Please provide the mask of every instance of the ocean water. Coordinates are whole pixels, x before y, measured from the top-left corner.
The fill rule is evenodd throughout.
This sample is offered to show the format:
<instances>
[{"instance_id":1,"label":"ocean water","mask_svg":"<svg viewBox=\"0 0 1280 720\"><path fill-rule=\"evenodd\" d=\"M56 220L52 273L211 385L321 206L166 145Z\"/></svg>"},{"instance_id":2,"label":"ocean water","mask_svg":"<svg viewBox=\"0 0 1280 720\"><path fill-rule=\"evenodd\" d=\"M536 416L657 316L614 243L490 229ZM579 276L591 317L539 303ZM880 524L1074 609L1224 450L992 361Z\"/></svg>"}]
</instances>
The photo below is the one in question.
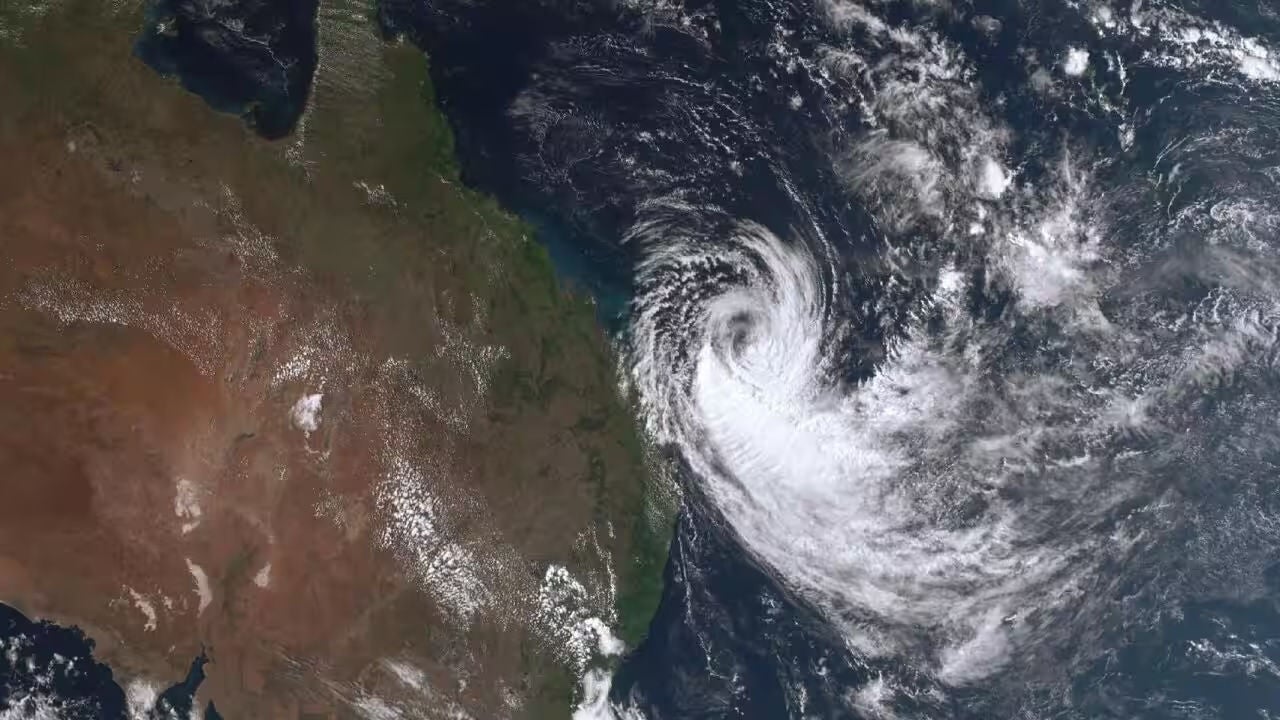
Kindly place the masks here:
<instances>
[{"instance_id":1,"label":"ocean water","mask_svg":"<svg viewBox=\"0 0 1280 720\"><path fill-rule=\"evenodd\" d=\"M112 671L93 656L94 643L77 628L62 627L50 622L31 620L14 608L0 603L0 717L16 720L31 718L39 720L125 720L183 718L192 716L196 692L204 677L203 667L208 661L204 654L195 658L185 678L158 692L150 689L131 686L129 693L119 684ZM204 720L221 720L214 703L209 701L202 710Z\"/></svg>"},{"instance_id":2,"label":"ocean water","mask_svg":"<svg viewBox=\"0 0 1280 720\"><path fill-rule=\"evenodd\" d=\"M188 0L156 0L147 4L147 20L136 41L136 54L161 75L176 76L188 90L201 96L217 110L242 116L265 138L276 139L289 135L305 109L318 59L315 23L318 0L239 0L229 3Z\"/></svg>"},{"instance_id":3,"label":"ocean water","mask_svg":"<svg viewBox=\"0 0 1280 720\"><path fill-rule=\"evenodd\" d=\"M618 322L630 386L640 394L647 429L680 463L686 500L667 571L666 595L647 641L628 656L595 716L670 718L775 717L1269 718L1280 712L1276 459L1277 183L1280 178L1280 17L1267 3L836 0L713 2L383 2L382 24L428 50L442 105L455 126L465 179L554 228L556 254L576 278L593 272L629 298Z\"/></svg>"},{"instance_id":4,"label":"ocean water","mask_svg":"<svg viewBox=\"0 0 1280 720\"><path fill-rule=\"evenodd\" d=\"M602 322L616 332L647 429L678 466L684 497L661 604L646 641L624 658L605 701L579 711L582 718L1271 718L1280 716L1280 439L1274 422L1280 408L1280 10L1267 3L1176 0L744 0L740 2L383 0L379 22L428 51L440 101L454 126L465 179L531 220L569 283L597 294ZM273 75L248 73L249 90L215 90L213 104L241 113L246 97L284 98ZM291 126L302 106L282 102L277 128Z\"/></svg>"}]
</instances>

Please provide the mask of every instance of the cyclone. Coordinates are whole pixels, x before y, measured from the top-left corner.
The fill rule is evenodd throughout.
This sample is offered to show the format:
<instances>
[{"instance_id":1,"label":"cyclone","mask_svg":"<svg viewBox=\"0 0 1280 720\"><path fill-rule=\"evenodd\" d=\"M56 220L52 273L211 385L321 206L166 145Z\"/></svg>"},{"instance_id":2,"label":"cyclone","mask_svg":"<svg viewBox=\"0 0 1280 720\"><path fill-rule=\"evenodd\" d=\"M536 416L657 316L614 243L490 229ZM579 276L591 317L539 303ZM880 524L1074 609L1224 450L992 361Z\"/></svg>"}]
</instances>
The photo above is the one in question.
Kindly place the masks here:
<instances>
[{"instance_id":1,"label":"cyclone","mask_svg":"<svg viewBox=\"0 0 1280 720\"><path fill-rule=\"evenodd\" d=\"M826 237L817 225L799 226L783 237L746 217L672 198L647 202L623 240L640 255L630 337L630 372L655 438L678 448L700 494L758 560L838 627L847 646L864 657L904 657L946 690L1042 667L1066 647L1085 655L1122 620L1114 592L1150 582L1188 526L1178 468L1202 466L1225 454L1203 440L1238 424L1241 416L1201 414L1205 395L1238 412L1262 398L1273 399L1271 356L1280 314L1269 257L1248 270L1241 266L1240 228L1214 222L1212 244L1190 252L1175 231L1197 208L1171 220L1140 207L1160 202L1148 185L1066 138L1052 154L1022 162L1028 179L1017 188L998 157L1009 154L1009 129L977 111L971 87L948 82L924 100L894 97L897 140L872 131L842 159L846 192L871 208L883 241L872 257L881 286L907 288L870 372L854 378L847 371L866 350L860 327L886 317L854 299L870 278L841 259L849 240ZM941 100L956 103L969 122L950 126L909 108ZM1236 383L1258 383L1254 399L1220 391ZM1248 223L1268 225L1276 217L1254 205ZM941 145L960 142L964 152L949 157ZM1212 147L1228 140L1217 135L1199 139Z\"/></svg>"},{"instance_id":2,"label":"cyclone","mask_svg":"<svg viewBox=\"0 0 1280 720\"><path fill-rule=\"evenodd\" d=\"M851 384L839 379L848 316L839 305L839 282L808 247L786 242L751 222L729 222L716 243L696 234L711 229L694 217L675 224L655 221L637 226L633 242L654 242L657 248L643 263L634 332L634 378L646 401L656 436L678 445L712 501L749 548L840 625L854 647L869 654L916 652L954 683L980 678L1001 667L1017 644L1052 629L1048 616L1081 603L1081 583L1114 551L1081 529L1106 521L1123 504L1149 488L1101 472L1113 431L1080 381L1032 369L1010 383L991 376L1007 333L969 320L964 304L968 280L956 269L943 270L932 293L915 310L919 322L897 338L874 376ZM1045 406L1044 415L1076 415L1068 422L1026 416L1029 399Z\"/></svg>"},{"instance_id":3,"label":"cyclone","mask_svg":"<svg viewBox=\"0 0 1280 720\"><path fill-rule=\"evenodd\" d=\"M501 132L464 134L460 147L476 178L515 206L538 208L538 218L618 300L622 373L655 445L673 457L686 495L663 602L648 642L627 659L609 697L654 717L1196 717L1272 717L1280 686L1278 438L1274 421L1280 406L1280 15L1268 6L1188 0L750 0L716 3L669 1L531 10L528 66L468 75L497 61L467 57L463 42L442 31L435 56L459 126L501 125ZM472 88L517 77L510 95L464 106ZM466 27L510 27L488 16Z\"/></svg>"},{"instance_id":4,"label":"cyclone","mask_svg":"<svg viewBox=\"0 0 1280 720\"><path fill-rule=\"evenodd\" d=\"M1026 231L1010 224L971 266L943 265L871 376L850 383L843 375L859 313L846 305L837 265L812 237L779 238L761 225L681 204L650 207L627 239L645 248L631 334L632 374L656 438L678 447L705 496L750 551L839 627L850 647L868 656L905 655L950 687L981 681L1029 655L1086 640L1113 620L1113 598L1096 590L1142 583L1124 568L1156 569L1143 558L1172 541L1181 522L1171 467L1204 463L1213 449L1177 437L1214 432L1221 419L1193 415L1198 394L1230 377L1243 383L1251 372L1270 376L1269 360L1249 351L1273 348L1280 306L1245 276L1218 276L1219 288L1167 324L1100 301L1135 278L1100 260L1109 250L1089 246L1107 229L1077 227L1072 204L1101 202L1059 185ZM995 320L974 315L976 277L997 278L1011 296L1007 311ZM1113 264L1140 261L1115 249Z\"/></svg>"}]
</instances>

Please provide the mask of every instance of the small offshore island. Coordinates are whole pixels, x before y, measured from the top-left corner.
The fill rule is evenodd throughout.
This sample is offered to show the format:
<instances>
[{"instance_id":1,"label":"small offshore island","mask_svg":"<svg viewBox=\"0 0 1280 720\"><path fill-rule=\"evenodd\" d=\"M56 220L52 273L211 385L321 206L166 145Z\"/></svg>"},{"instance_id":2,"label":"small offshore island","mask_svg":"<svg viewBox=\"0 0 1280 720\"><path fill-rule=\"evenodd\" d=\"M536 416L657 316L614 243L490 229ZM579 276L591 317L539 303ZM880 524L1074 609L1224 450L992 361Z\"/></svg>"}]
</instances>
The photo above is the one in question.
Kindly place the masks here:
<instances>
[{"instance_id":1,"label":"small offshore island","mask_svg":"<svg viewBox=\"0 0 1280 720\"><path fill-rule=\"evenodd\" d=\"M675 508L674 491L653 471L591 301L563 289L529 227L459 181L450 129L436 108L423 53L379 34L373 6L357 2L239 3L211 11L183 2L150 6L70 0L0 11L0 152L9 164L0 186L0 464L0 599L10 658L63 663L23 686L0 686L0 708L87 718L156 717L181 706L224 718L566 718L583 695L583 677L641 639L658 602ZM40 649L41 637L57 638L59 650Z\"/></svg>"}]
</instances>

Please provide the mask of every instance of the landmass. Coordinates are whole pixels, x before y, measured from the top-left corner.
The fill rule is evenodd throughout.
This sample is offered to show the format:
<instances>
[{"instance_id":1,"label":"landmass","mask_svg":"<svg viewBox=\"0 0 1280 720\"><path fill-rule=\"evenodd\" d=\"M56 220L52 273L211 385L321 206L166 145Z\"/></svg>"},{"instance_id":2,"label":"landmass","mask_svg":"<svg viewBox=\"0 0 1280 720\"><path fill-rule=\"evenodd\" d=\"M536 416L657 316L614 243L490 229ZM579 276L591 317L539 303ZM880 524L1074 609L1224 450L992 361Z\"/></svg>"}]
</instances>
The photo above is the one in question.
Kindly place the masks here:
<instances>
[{"instance_id":1,"label":"landmass","mask_svg":"<svg viewBox=\"0 0 1280 720\"><path fill-rule=\"evenodd\" d=\"M674 502L636 429L629 401L619 393L608 338L598 329L590 300L563 288L528 227L459 181L448 127L433 105L426 58L413 47L377 36L370 5L322 3L317 14L318 67L304 113L290 136L274 142L151 68L135 55L133 41L149 18L137 4L70 1L0 10L0 248L0 600L29 615L82 627L121 683L142 694L186 675L195 658L207 658L199 694L227 718L566 717L583 671L640 640L657 603Z\"/></svg>"}]
</instances>

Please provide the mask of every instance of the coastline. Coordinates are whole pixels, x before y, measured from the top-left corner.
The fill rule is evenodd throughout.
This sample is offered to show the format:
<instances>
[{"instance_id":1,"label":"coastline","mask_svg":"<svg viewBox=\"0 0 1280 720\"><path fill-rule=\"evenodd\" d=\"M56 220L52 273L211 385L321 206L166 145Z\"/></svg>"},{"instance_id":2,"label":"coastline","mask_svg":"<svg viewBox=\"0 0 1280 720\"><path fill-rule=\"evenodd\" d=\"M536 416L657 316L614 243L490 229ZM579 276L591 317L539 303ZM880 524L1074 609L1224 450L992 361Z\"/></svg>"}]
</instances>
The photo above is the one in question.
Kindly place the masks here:
<instances>
[{"instance_id":1,"label":"coastline","mask_svg":"<svg viewBox=\"0 0 1280 720\"><path fill-rule=\"evenodd\" d=\"M38 82L42 98L24 110L39 114L41 106L72 111L57 120L67 128L90 123L106 131L105 153L115 141L127 156L153 158L161 147L192 147L196 155L238 133L246 136L245 158L226 158L226 170L209 169L216 177L236 183L301 184L303 194L330 187L315 179L308 155L320 147L320 161L330 168L350 163L353 174L381 167L379 188L394 200L395 223L423 223L440 251L459 258L453 266L463 287L490 288L495 267L502 283L486 307L491 329L518 360L496 368L482 422L503 433L525 434L558 391L574 399L555 413L575 412L566 435L592 468L580 482L593 489L587 514L602 534L603 557L573 553L563 559L590 576L611 572L609 557L617 565L618 581L611 610L622 639L632 648L641 640L658 601L675 505L673 496L661 492L627 400L617 395L616 362L591 300L564 290L545 247L532 240L534 229L481 194L459 187L451 133L435 104L424 57L400 43L385 43L373 53L373 68L354 68L375 75L376 88L315 88L324 110L306 111L293 137L267 144L235 129L231 118L211 118L213 138L196 140L181 124L202 112L190 101L167 96L150 115L132 116L130 103L109 96L115 85L98 86L92 75L64 85L49 77L40 59L66 51L72 40L40 44L40 32L59 33L58 26L71 18L95 31L119 32L141 21L128 12L92 19L87 5L73 2L29 23L30 48L0 48L20 58L17 87ZM397 273L399 240L389 244L352 246L346 238L308 235L317 220L305 218L306 204L282 210L269 203L278 199L246 195L243 199L245 217L279 218L263 225L274 236L301 235L306 241L285 244L286 256L328 284L351 289L362 303L395 308L398 295L409 291L384 280ZM546 688L549 717L570 710L575 689L559 687L558 680ZM359 114L342 114L341 93L355 106L372 98L377 104L379 122L362 127ZM176 80L145 81L131 58L133 67L112 83L174 87ZM392 335L386 342L409 353L425 342ZM57 612L58 599L50 596L48 608L33 608L37 613L72 619L76 614ZM334 56L321 54L321 72L335 72ZM483 246L467 245L460 238L475 237L475 227L485 239ZM481 465L477 473L500 478L503 469ZM126 139L143 127L150 128L138 146ZM408 318L390 323L390 332L413 326ZM479 442L461 441L464 453L480 452ZM531 349L538 374L529 373L524 359ZM122 48L127 36L97 43ZM233 566L255 556L238 550ZM90 618L80 620L87 628L101 625ZM393 142L396 138L413 140L408 147ZM371 31L363 42L379 42ZM527 661L549 656L539 651ZM216 652L209 668L217 672ZM136 645L137 636L120 644ZM80 72L72 66L58 73Z\"/></svg>"}]
</instances>

